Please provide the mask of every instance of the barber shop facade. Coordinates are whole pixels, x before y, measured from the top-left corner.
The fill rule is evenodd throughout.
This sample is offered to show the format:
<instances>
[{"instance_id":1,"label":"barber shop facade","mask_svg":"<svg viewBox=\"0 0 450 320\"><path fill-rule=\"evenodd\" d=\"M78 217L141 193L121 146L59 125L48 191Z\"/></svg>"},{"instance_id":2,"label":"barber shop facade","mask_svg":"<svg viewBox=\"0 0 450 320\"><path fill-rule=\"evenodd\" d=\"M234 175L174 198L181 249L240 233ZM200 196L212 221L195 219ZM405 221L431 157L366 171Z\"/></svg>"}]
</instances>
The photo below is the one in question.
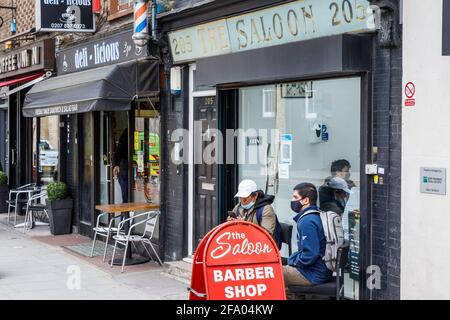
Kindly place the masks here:
<instances>
[{"instance_id":1,"label":"barber shop facade","mask_svg":"<svg viewBox=\"0 0 450 320\"><path fill-rule=\"evenodd\" d=\"M237 203L234 198L239 182L244 179L253 179L262 191L275 196L273 206L280 222L294 224L290 203L294 186L302 182L311 182L319 189L335 172L331 172L332 164L341 163L349 171L345 178L353 190L343 210L343 220L346 236L350 243L350 265L345 276L345 296L349 299L398 299L400 295L400 228L401 75L402 65L400 12L398 1L276 1L215 1L196 7L160 15L159 22L168 45L162 49L166 70L171 82L171 92L165 101L167 131L171 133L170 149L176 161L166 161L165 172L169 197L165 200L167 228L165 258L189 261L199 241L215 226L226 220L228 211ZM181 127L189 134L174 134ZM291 240L296 250L295 231ZM170 184L182 180L184 185ZM283 247L282 254L286 256L288 251Z\"/></svg>"},{"instance_id":2,"label":"barber shop facade","mask_svg":"<svg viewBox=\"0 0 450 320\"><path fill-rule=\"evenodd\" d=\"M43 180L42 184L56 179L66 182L74 202L73 225L77 233L91 237L99 211L94 210L96 205L129 202L143 202L160 203L160 139L161 133L159 59L150 53L147 47L142 48L135 46L132 37L133 31L129 28L99 37L91 37L84 41L58 51L56 55L57 76L37 84L27 94L23 109L23 116L38 124L55 119L59 127L51 133L58 139L58 172ZM117 176L113 172L115 167L121 168Z\"/></svg>"}]
</instances>

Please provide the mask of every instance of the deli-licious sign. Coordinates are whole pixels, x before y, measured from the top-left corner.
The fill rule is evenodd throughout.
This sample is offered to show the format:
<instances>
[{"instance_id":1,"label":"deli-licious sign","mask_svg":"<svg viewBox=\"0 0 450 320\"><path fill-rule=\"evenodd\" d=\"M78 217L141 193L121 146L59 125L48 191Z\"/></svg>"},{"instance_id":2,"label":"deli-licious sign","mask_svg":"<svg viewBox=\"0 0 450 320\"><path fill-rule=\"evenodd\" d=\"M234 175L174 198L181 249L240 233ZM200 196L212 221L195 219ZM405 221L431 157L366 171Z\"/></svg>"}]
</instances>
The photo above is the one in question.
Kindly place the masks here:
<instances>
[{"instance_id":1,"label":"deli-licious sign","mask_svg":"<svg viewBox=\"0 0 450 320\"><path fill-rule=\"evenodd\" d=\"M265 230L254 224L241 221L227 223L216 228L203 239L196 252L191 288L196 292L205 291L205 298L209 300L282 300L286 298L280 254L275 242ZM193 292L191 298L196 298Z\"/></svg>"},{"instance_id":2,"label":"deli-licious sign","mask_svg":"<svg viewBox=\"0 0 450 320\"><path fill-rule=\"evenodd\" d=\"M353 32L375 31L375 25L374 14L367 0L341 0L337 1L331 0L298 0L283 5L188 28L175 31L169 34L171 49L174 61L178 63L218 55L232 53L293 42L334 35Z\"/></svg>"},{"instance_id":3,"label":"deli-licious sign","mask_svg":"<svg viewBox=\"0 0 450 320\"><path fill-rule=\"evenodd\" d=\"M148 50L135 45L132 39L132 31L128 31L119 34L104 38L78 46L59 51L57 55L57 66L59 75L86 70L98 67L146 57L148 56Z\"/></svg>"},{"instance_id":4,"label":"deli-licious sign","mask_svg":"<svg viewBox=\"0 0 450 320\"><path fill-rule=\"evenodd\" d=\"M95 32L95 19L92 8L92 4L93 0L35 0L36 12L36 31L41 31L50 32L54 31L81 32Z\"/></svg>"},{"instance_id":5,"label":"deli-licious sign","mask_svg":"<svg viewBox=\"0 0 450 320\"><path fill-rule=\"evenodd\" d=\"M50 70L54 68L54 44L53 40L45 40L21 48L0 54L0 79L14 76L40 70Z\"/></svg>"}]
</instances>

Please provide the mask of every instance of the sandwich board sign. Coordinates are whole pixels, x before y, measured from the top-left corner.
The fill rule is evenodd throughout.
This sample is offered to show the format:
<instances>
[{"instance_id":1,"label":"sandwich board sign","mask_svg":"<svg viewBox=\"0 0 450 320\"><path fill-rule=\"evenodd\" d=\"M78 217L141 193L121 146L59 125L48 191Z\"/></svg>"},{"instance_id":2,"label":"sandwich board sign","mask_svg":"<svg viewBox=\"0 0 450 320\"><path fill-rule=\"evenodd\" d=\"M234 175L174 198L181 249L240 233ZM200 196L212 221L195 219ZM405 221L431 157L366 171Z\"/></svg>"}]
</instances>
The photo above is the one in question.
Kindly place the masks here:
<instances>
[{"instance_id":1,"label":"sandwich board sign","mask_svg":"<svg viewBox=\"0 0 450 320\"><path fill-rule=\"evenodd\" d=\"M199 245L195 254L194 259L190 292L190 300L286 300L284 280L280 253L274 240L266 231L259 226L249 222L241 221L231 221L217 227L207 234Z\"/></svg>"}]
</instances>

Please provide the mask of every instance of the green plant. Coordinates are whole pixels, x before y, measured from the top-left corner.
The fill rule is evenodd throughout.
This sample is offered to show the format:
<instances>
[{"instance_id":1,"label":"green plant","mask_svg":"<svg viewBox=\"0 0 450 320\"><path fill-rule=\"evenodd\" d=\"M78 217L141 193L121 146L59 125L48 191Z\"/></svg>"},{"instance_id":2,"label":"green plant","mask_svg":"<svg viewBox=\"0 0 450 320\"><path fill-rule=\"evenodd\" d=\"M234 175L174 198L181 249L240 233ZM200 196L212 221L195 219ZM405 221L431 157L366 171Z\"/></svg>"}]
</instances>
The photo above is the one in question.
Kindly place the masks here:
<instances>
[{"instance_id":1,"label":"green plant","mask_svg":"<svg viewBox=\"0 0 450 320\"><path fill-rule=\"evenodd\" d=\"M0 185L6 185L8 182L8 178L6 174L4 172L0 171Z\"/></svg>"},{"instance_id":2,"label":"green plant","mask_svg":"<svg viewBox=\"0 0 450 320\"><path fill-rule=\"evenodd\" d=\"M68 196L68 190L66 184L62 182L51 182L47 187L48 200L53 201L63 200L67 198Z\"/></svg>"}]
</instances>

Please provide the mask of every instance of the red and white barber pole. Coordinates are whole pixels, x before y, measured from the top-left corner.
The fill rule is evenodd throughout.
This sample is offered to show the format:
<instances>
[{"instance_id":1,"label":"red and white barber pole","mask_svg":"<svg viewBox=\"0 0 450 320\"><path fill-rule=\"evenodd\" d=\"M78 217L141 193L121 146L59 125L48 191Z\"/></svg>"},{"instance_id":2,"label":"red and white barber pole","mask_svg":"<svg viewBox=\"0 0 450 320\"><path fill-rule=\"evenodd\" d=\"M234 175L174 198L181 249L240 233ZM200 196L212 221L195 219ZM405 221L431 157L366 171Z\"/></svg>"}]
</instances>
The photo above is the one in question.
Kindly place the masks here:
<instances>
[{"instance_id":1,"label":"red and white barber pole","mask_svg":"<svg viewBox=\"0 0 450 320\"><path fill-rule=\"evenodd\" d=\"M148 31L147 12L147 2L149 1L143 0L134 0L134 33L132 37L134 41L137 46L142 47L146 46L150 38Z\"/></svg>"}]
</instances>

